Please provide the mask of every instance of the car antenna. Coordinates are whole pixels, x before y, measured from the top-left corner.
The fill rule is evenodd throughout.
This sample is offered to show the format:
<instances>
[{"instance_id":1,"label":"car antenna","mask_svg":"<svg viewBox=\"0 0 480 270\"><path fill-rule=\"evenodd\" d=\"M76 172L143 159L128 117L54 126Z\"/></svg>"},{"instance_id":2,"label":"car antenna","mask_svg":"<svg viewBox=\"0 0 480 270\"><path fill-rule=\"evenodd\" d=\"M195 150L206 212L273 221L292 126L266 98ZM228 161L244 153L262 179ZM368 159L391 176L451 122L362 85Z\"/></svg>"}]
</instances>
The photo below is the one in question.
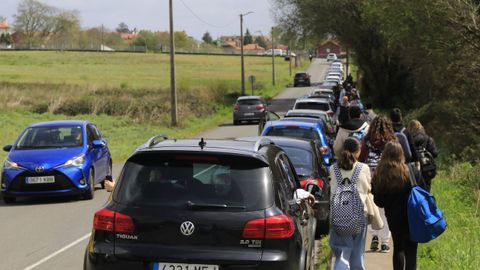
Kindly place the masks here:
<instances>
[{"instance_id":1,"label":"car antenna","mask_svg":"<svg viewBox=\"0 0 480 270\"><path fill-rule=\"evenodd\" d=\"M206 145L207 144L204 140L204 138L201 138L201 139L198 145L199 145L202 150L203 150L203 149Z\"/></svg>"}]
</instances>

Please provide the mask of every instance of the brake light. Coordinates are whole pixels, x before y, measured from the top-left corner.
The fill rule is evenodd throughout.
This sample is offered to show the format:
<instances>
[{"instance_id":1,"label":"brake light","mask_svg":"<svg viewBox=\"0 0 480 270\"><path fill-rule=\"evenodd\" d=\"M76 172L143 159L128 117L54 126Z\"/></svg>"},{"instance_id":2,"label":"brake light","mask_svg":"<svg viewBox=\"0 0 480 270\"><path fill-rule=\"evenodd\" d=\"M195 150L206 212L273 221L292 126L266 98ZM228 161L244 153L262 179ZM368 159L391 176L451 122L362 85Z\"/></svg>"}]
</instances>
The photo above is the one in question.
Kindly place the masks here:
<instances>
[{"instance_id":1,"label":"brake light","mask_svg":"<svg viewBox=\"0 0 480 270\"><path fill-rule=\"evenodd\" d=\"M240 110L240 106L238 105L237 104L234 108L234 111L238 112Z\"/></svg>"},{"instance_id":2,"label":"brake light","mask_svg":"<svg viewBox=\"0 0 480 270\"><path fill-rule=\"evenodd\" d=\"M310 178L312 179L300 180L300 185L302 189L305 189L307 184L312 183L316 184L319 188L323 189L324 183L324 181L322 179L318 178Z\"/></svg>"},{"instance_id":3,"label":"brake light","mask_svg":"<svg viewBox=\"0 0 480 270\"><path fill-rule=\"evenodd\" d=\"M263 105L258 105L257 104L256 109L259 110L265 109L265 106Z\"/></svg>"},{"instance_id":4,"label":"brake light","mask_svg":"<svg viewBox=\"0 0 480 270\"><path fill-rule=\"evenodd\" d=\"M117 212L104 208L95 213L94 218L93 226L95 230L99 230L103 231L125 233L132 233L135 229L132 218L130 216Z\"/></svg>"},{"instance_id":5,"label":"brake light","mask_svg":"<svg viewBox=\"0 0 480 270\"><path fill-rule=\"evenodd\" d=\"M294 221L292 217L285 215L278 215L265 218L252 220L247 222L244 227L242 237L244 238L257 239L261 238L272 239L283 239L292 237L295 231Z\"/></svg>"}]
</instances>

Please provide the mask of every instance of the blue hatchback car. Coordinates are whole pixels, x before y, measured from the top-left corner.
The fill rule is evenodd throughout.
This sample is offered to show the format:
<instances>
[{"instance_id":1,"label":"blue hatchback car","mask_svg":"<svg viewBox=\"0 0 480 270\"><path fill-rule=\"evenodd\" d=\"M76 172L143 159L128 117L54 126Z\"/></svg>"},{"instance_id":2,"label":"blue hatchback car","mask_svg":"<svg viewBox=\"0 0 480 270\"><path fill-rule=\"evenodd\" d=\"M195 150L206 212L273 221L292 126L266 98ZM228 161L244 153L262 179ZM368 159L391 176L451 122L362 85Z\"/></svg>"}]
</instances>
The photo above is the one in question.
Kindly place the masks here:
<instances>
[{"instance_id":1,"label":"blue hatchback car","mask_svg":"<svg viewBox=\"0 0 480 270\"><path fill-rule=\"evenodd\" d=\"M32 197L37 196L68 195L72 194L81 195L86 199L93 199L96 184L102 183L107 175L111 175L112 165L111 155L105 140L95 125L87 121L67 120L69 121L52 121L32 124L23 131L13 145L6 145L3 149L9 152L4 164L1 176L1 192L5 203L14 203L17 197Z\"/></svg>"},{"instance_id":2,"label":"blue hatchback car","mask_svg":"<svg viewBox=\"0 0 480 270\"><path fill-rule=\"evenodd\" d=\"M260 136L282 136L302 139L307 140L313 140L317 142L320 146L320 151L322 155L324 164L330 166L332 158L332 152L327 141L327 138L323 130L320 122L316 121L295 121L287 119L272 121L267 122Z\"/></svg>"}]
</instances>

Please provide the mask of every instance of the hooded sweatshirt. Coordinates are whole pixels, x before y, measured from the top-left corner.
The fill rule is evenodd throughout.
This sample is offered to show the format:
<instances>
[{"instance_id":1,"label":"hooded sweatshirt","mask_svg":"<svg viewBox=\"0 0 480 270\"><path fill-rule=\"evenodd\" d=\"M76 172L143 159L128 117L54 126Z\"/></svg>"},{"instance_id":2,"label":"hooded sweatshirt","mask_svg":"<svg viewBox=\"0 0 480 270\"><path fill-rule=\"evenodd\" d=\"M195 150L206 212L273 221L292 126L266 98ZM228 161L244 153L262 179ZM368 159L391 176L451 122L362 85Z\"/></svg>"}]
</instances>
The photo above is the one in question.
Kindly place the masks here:
<instances>
[{"instance_id":1,"label":"hooded sweatshirt","mask_svg":"<svg viewBox=\"0 0 480 270\"><path fill-rule=\"evenodd\" d=\"M342 150L344 142L349 136L354 136L361 140L367 134L369 126L367 122L361 119L357 118L356 119L352 119L348 121L341 127L340 127L335 140L333 148L334 148L334 155L338 155ZM360 138L356 137L360 135Z\"/></svg>"}]
</instances>

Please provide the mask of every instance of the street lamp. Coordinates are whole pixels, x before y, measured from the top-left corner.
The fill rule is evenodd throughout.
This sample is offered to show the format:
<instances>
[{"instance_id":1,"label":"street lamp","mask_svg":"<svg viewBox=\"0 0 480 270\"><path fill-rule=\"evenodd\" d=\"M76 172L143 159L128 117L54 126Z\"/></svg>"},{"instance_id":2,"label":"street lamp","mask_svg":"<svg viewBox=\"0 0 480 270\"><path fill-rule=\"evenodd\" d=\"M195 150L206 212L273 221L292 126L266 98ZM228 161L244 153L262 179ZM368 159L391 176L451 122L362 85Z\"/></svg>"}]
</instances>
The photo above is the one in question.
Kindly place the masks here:
<instances>
[{"instance_id":1,"label":"street lamp","mask_svg":"<svg viewBox=\"0 0 480 270\"><path fill-rule=\"evenodd\" d=\"M252 11L239 15L240 17L240 23L241 41L240 39L241 45L241 86L242 96L245 95L245 85L244 66L244 55L243 42L244 44L243 37L243 17L253 13Z\"/></svg>"}]
</instances>

